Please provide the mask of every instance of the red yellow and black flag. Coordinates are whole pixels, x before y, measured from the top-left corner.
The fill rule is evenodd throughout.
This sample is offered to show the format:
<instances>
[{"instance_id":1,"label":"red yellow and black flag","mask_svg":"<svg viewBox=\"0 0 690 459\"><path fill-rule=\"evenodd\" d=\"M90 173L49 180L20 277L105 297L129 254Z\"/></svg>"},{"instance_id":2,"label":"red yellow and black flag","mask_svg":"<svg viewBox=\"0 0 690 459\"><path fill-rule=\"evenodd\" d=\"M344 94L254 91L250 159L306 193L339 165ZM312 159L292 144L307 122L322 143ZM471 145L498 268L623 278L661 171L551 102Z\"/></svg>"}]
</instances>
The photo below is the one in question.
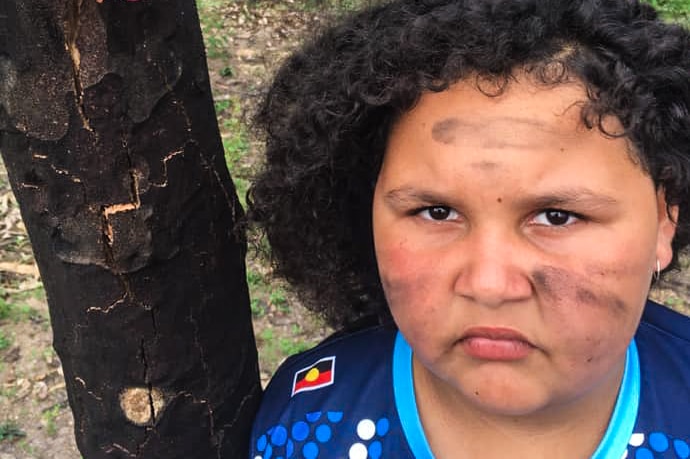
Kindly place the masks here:
<instances>
[{"instance_id":1,"label":"red yellow and black flag","mask_svg":"<svg viewBox=\"0 0 690 459\"><path fill-rule=\"evenodd\" d=\"M300 370L295 373L292 391L292 396L300 392L314 390L331 385L334 381L335 365L335 356L331 356L319 360L313 364Z\"/></svg>"}]
</instances>

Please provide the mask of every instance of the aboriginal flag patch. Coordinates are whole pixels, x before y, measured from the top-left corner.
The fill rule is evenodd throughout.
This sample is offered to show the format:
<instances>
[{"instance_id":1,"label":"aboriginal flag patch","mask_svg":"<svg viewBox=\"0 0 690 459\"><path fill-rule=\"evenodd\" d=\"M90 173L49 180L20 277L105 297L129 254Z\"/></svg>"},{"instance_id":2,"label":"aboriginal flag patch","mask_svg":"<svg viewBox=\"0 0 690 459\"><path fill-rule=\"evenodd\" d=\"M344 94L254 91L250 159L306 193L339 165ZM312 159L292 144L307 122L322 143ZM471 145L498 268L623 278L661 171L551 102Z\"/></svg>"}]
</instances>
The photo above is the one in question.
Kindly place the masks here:
<instances>
[{"instance_id":1,"label":"aboriginal flag patch","mask_svg":"<svg viewBox=\"0 0 690 459\"><path fill-rule=\"evenodd\" d=\"M319 360L313 364L300 370L295 373L292 391L292 396L300 392L315 390L331 385L334 381L335 363L335 356L331 356Z\"/></svg>"}]
</instances>

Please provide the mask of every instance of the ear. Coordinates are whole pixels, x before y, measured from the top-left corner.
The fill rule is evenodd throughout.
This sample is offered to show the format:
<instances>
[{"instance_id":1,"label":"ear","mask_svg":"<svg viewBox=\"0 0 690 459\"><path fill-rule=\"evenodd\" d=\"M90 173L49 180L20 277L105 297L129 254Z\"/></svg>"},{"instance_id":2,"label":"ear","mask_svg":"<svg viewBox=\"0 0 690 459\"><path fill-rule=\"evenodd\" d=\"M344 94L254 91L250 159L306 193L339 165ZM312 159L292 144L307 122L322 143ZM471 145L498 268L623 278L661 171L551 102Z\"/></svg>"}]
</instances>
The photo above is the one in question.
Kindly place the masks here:
<instances>
[{"instance_id":1,"label":"ear","mask_svg":"<svg viewBox=\"0 0 690 459\"><path fill-rule=\"evenodd\" d=\"M670 263L673 256L672 241L675 235L679 210L678 205L668 206L665 196L665 190L660 187L657 192L658 227L657 240L656 257L659 262L661 269L665 269Z\"/></svg>"}]
</instances>

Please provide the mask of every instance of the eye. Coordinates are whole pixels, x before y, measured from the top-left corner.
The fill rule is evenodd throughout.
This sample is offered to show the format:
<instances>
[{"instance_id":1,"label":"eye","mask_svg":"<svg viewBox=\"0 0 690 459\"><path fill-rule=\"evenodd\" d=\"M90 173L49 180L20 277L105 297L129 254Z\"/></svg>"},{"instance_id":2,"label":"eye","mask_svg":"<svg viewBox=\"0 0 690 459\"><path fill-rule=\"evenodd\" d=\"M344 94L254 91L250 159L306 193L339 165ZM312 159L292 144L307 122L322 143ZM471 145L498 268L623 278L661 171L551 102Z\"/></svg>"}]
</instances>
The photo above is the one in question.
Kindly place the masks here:
<instances>
[{"instance_id":1,"label":"eye","mask_svg":"<svg viewBox=\"0 0 690 459\"><path fill-rule=\"evenodd\" d=\"M424 208L419 211L419 215L423 218L428 220L443 221L452 220L458 218L458 213L454 210L449 207L443 206L433 206Z\"/></svg>"},{"instance_id":2,"label":"eye","mask_svg":"<svg viewBox=\"0 0 690 459\"><path fill-rule=\"evenodd\" d=\"M533 222L539 225L548 226L568 226L582 219L577 215L567 211L556 209L547 209L537 214L534 219Z\"/></svg>"}]
</instances>

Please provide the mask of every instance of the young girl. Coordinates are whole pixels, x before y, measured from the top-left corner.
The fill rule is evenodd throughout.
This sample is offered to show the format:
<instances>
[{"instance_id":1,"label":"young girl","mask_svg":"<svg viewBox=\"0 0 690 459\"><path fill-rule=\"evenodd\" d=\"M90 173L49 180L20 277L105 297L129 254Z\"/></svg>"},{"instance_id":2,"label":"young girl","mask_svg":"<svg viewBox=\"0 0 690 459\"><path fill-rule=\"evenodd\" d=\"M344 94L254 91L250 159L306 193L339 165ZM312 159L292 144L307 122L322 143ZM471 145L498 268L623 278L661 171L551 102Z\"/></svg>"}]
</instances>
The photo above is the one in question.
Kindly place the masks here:
<instances>
[{"instance_id":1,"label":"young girl","mask_svg":"<svg viewBox=\"0 0 690 459\"><path fill-rule=\"evenodd\" d=\"M651 284L664 272L678 267L678 256L690 237L690 33L659 20L651 7L633 0L398 0L361 12L332 28L289 58L277 75L257 118L267 140L267 162L251 191L250 217L266 229L278 270L316 311L347 330L284 363L269 385L253 432L251 458L638 458L690 458L690 319L646 300Z\"/></svg>"}]
</instances>

